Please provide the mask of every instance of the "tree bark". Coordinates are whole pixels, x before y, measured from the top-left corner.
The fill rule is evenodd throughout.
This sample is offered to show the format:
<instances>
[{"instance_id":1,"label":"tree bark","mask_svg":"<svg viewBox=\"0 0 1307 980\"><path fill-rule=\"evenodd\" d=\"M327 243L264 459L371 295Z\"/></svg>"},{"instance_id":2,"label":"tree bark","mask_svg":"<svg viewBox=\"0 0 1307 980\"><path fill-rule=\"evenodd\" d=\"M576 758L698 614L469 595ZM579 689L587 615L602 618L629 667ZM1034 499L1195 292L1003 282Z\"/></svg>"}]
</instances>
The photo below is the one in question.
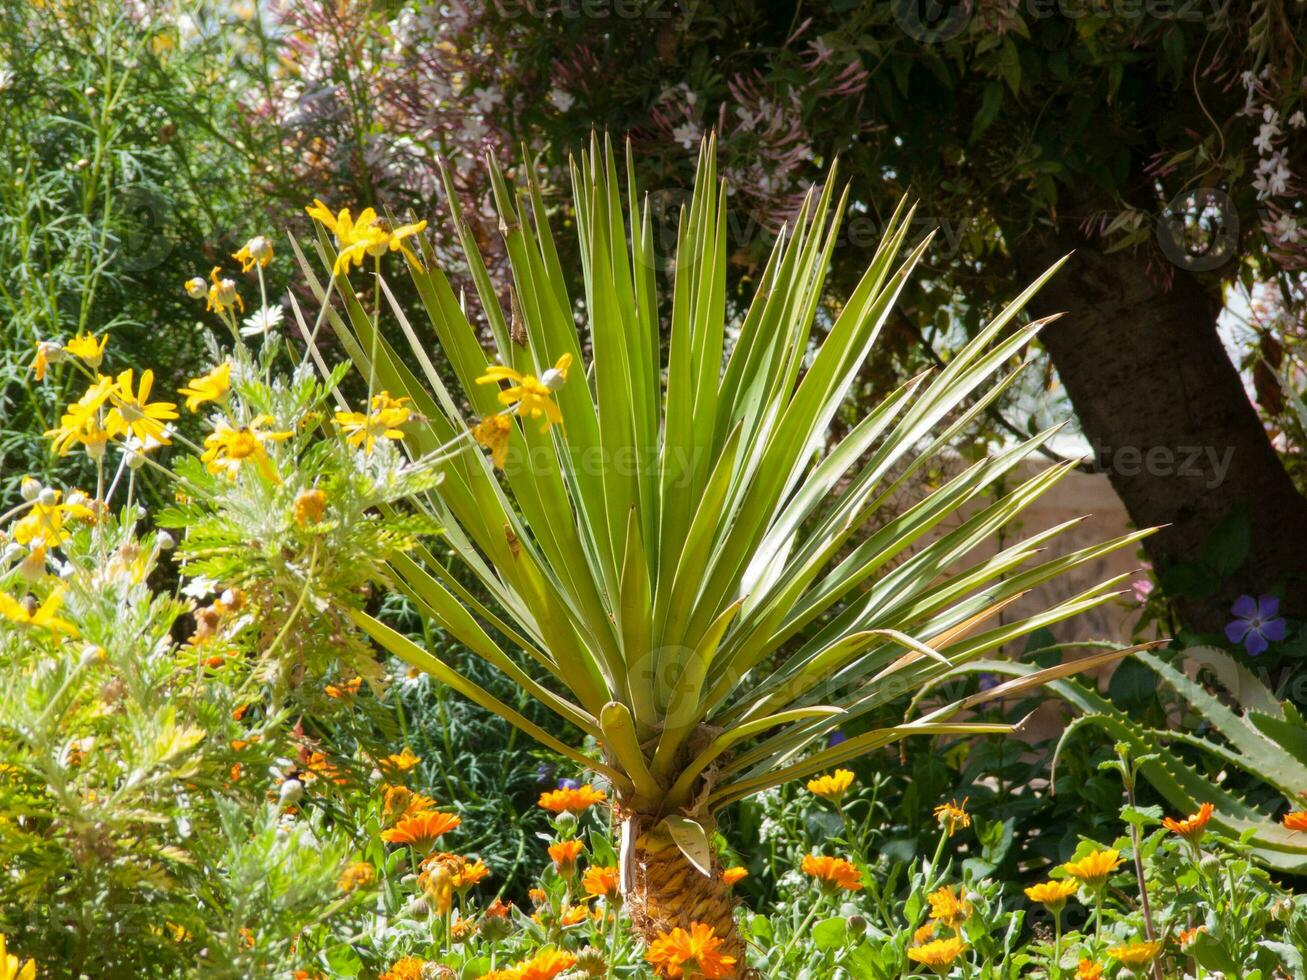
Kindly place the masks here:
<instances>
[{"instance_id":1,"label":"tree bark","mask_svg":"<svg viewBox=\"0 0 1307 980\"><path fill-rule=\"evenodd\" d=\"M1029 280L1073 248L1076 253L1036 297L1033 313L1067 312L1041 334L1097 459L1137 527L1165 526L1143 544L1156 569L1203 561L1203 547L1215 525L1242 506L1251 523L1251 543L1246 560L1208 596L1177 601L1181 624L1196 632L1218 633L1231 618L1229 608L1235 596L1284 589L1286 613L1301 616L1307 609L1307 500L1297 491L1276 454L1216 331L1219 303L1191 273L1177 270L1170 289L1153 280L1140 258L1123 251L1105 255L1064 224L1040 242L1022 243L1019 272Z\"/></svg>"},{"instance_id":2,"label":"tree bark","mask_svg":"<svg viewBox=\"0 0 1307 980\"><path fill-rule=\"evenodd\" d=\"M635 818L634 873L629 887L624 889L623 900L636 931L647 945L676 927L688 930L694 922L708 924L723 941L720 952L735 957L735 977L757 976L748 971L745 944L737 928L734 913L737 901L721 877L721 869L713 856L712 876L705 876L689 861L666 832L657 828L657 817Z\"/></svg>"}]
</instances>

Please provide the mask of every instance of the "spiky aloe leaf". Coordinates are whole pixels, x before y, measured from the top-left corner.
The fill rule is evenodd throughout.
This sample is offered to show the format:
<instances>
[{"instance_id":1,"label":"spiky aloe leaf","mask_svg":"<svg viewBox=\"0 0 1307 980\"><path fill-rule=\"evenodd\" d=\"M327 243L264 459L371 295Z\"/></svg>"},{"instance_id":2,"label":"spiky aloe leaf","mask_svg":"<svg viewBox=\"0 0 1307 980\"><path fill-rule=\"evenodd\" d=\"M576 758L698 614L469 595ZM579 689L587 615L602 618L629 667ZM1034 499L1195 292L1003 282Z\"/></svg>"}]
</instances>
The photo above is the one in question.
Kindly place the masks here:
<instances>
[{"instance_id":1,"label":"spiky aloe leaf","mask_svg":"<svg viewBox=\"0 0 1307 980\"><path fill-rule=\"evenodd\" d=\"M700 152L694 195L681 214L666 304L660 304L650 215L628 170L623 200L613 148L596 140L571 168L583 296L573 298L530 166L525 187L513 188L489 163L512 278L506 313L469 235L462 236L486 332L474 324L475 304L461 301L428 248L412 273L431 331L447 357L457 388L434 370L423 339L382 282L381 295L405 338L402 350L388 344L347 280L334 283L344 305L325 319L361 372L426 416L409 430L404 447L417 457L456 439L478 420L502 412L496 388L476 381L492 363L536 376L570 356L571 374L555 396L564 422L549 429L511 415L507 463L501 472L471 444L441 463L442 483L412 504L443 522L453 563L421 550L393 563L393 576L422 612L570 724L596 738L622 804L637 815L686 817L704 827L722 805L905 737L1009 730L953 719L961 705L943 705L923 720L874 729L829 748L823 743L833 729L879 710L953 669L1113 596L1113 580L1045 609L1004 622L997 615L1040 583L1138 539L1138 533L1052 559L1042 551L1068 524L986 555L980 549L1071 470L1056 466L1002 491L1004 477L1053 436L1052 429L971 466L880 527L872 524L890 499L947 456L958 435L1014 381L1044 321L1022 322L1021 310L1056 265L999 313L934 376L920 375L887 397L839 440L828 431L928 242L907 247L914 211L904 202L891 217L864 276L842 304L821 303L824 280L844 209L832 175L777 237L748 309L728 323L726 203L710 140ZM381 646L441 677L518 726L523 717L393 631L362 621ZM549 677L541 682L511 660L504 638ZM328 293L306 256L297 253L320 300ZM324 233L313 247L326 270L335 256ZM481 584L480 596L460 584L469 574ZM556 734L532 730L557 749Z\"/></svg>"},{"instance_id":2,"label":"spiky aloe leaf","mask_svg":"<svg viewBox=\"0 0 1307 980\"><path fill-rule=\"evenodd\" d=\"M1041 673L1029 665L1005 661L985 661L967 665L964 672L987 672L1016 678L1023 689L1041 683L1080 713L1059 737L1052 772L1069 744L1083 730L1095 728L1128 745L1135 756L1153 756L1141 765L1141 772L1179 814L1193 813L1204 802L1215 806L1210 825L1235 838L1246 834L1252 857L1268 867L1297 874L1307 870L1307 836L1287 830L1272 812L1249 802L1185 761L1178 748L1205 756L1224 772L1237 769L1278 790L1292 809L1302 808L1299 795L1307 784L1307 725L1291 703L1281 703L1257 677L1219 648L1196 646L1169 660L1136 648L1084 659L1075 665L1086 670L1102 658L1132 653L1185 701L1193 712L1219 734L1222 742L1177 730L1159 730L1136 722L1096 692L1073 680ZM973 702L1013 693L1005 684L972 697ZM1208 673L1209 682L1194 679L1182 668L1185 660Z\"/></svg>"}]
</instances>

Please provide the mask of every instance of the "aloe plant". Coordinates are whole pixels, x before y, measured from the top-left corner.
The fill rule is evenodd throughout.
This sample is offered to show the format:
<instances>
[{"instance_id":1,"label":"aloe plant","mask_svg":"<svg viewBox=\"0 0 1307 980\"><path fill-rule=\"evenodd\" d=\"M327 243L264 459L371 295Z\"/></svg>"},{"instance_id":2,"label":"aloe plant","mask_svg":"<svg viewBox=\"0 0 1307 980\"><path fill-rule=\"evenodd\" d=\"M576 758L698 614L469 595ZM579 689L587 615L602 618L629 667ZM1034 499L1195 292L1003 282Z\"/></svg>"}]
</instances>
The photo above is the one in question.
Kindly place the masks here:
<instances>
[{"instance_id":1,"label":"aloe plant","mask_svg":"<svg viewBox=\"0 0 1307 980\"><path fill-rule=\"evenodd\" d=\"M1209 825L1232 837L1245 838L1251 857L1269 868L1292 873L1307 872L1307 836L1287 829L1263 804L1249 801L1227 786L1230 773L1236 769L1281 794L1289 809L1302 809L1307 785L1307 722L1291 701L1281 702L1262 681L1223 650L1206 646L1187 648L1171 659L1148 651L1161 641L1090 656L1075 663L1086 669L1132 653L1182 698L1192 713L1176 729L1156 729L1136 721L1084 683L1043 671L1043 685L1080 714L1061 733L1053 761L1054 790L1058 762L1072 741L1088 729L1099 728L1143 761L1139 770L1178 814L1194 813L1203 802L1215 806ZM1014 678L981 694L986 701L1009 693L1008 683L1024 690L1036 670L1028 664L998 660L974 662L957 668L932 683L939 683L966 673L989 673ZM1220 740L1192 731L1205 727Z\"/></svg>"},{"instance_id":2,"label":"aloe plant","mask_svg":"<svg viewBox=\"0 0 1307 980\"><path fill-rule=\"evenodd\" d=\"M1106 581L1038 613L1001 620L998 614L1042 582L1141 538L1142 532L1052 558L1040 554L1072 521L980 557L974 552L1072 469L1058 464L1001 493L997 483L1054 434L1052 428L969 466L883 525L868 523L1011 384L1044 321L1021 323L1020 310L1056 266L1025 290L935 374L910 378L836 440L827 431L928 242L904 249L914 212L901 204L858 286L838 307L822 303L823 281L847 201L835 197L834 173L777 239L746 312L728 321L726 191L717 180L712 144L701 149L693 197L680 218L670 289L670 323L661 323L651 220L628 165L624 202L612 147L596 143L571 167L583 297L572 297L537 185L511 188L497 169L491 175L513 278L508 312L503 310L447 181L448 200L493 345L489 350L429 248L411 268L414 283L462 394L449 389L383 280L377 284L411 349L395 350L377 333L378 316L339 278L344 313L326 315L359 370L393 395L408 397L425 420L407 429L404 448L415 457L437 455L478 420L503 414L497 386L477 383L492 363L538 376L570 354L570 379L555 391L563 422L543 432L536 421L513 417L503 471L473 447L444 460L440 487L412 502L441 521L452 562L420 549L392 562L393 581L435 624L506 674L565 722L555 732L539 727L388 625L361 613L356 620L382 647L451 686L610 783L623 832L622 885L635 925L647 936L695 920L710 923L744 962L728 896L709 843L718 811L746 796L845 762L907 736L1006 732L1009 726L956 720L961 705L938 705L921 719L868 730L830 746L829 734L887 706L939 674L1108 599L1117 580ZM556 732L590 735L600 748L591 758ZM336 251L322 228L316 256L330 275ZM330 290L301 252L304 271L321 300Z\"/></svg>"}]
</instances>

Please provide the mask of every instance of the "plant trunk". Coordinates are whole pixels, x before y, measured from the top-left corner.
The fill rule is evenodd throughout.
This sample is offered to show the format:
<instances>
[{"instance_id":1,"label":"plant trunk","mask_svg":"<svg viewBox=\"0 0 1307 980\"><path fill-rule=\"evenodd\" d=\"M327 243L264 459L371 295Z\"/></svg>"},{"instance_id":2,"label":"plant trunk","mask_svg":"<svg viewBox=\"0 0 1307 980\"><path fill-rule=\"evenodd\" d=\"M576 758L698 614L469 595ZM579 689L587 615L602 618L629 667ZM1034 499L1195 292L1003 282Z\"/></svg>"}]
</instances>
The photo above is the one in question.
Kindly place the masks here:
<instances>
[{"instance_id":1,"label":"plant trunk","mask_svg":"<svg viewBox=\"0 0 1307 980\"><path fill-rule=\"evenodd\" d=\"M737 977L748 977L745 944L736 926L734 912L737 902L730 889L721 879L721 870L714 856L711 876L705 876L687 858L655 818L633 817L623 825L623 850L632 867L623 877L623 899L634 927L647 945L676 927L688 930L693 922L708 924L723 941L721 952L736 958ZM626 840L626 834L634 834L634 842Z\"/></svg>"},{"instance_id":2,"label":"plant trunk","mask_svg":"<svg viewBox=\"0 0 1307 980\"><path fill-rule=\"evenodd\" d=\"M1177 269L1169 289L1159 283L1136 254L1099 252L1064 219L1057 230L1021 249L1021 275L1033 276L1070 250L1076 253L1036 297L1034 313L1067 312L1041 334L1097 459L1137 527L1165 526L1143 545L1160 574L1180 564L1194 568L1212 564L1212 553L1203 550L1215 525L1242 508L1251 532L1247 556L1238 567L1213 576L1188 595L1171 595L1184 626L1197 633L1219 633L1230 618L1230 606L1235 596L1285 590L1285 612L1295 616L1307 611L1307 565L1302 556L1307 538L1307 500L1297 491L1276 454L1216 330L1220 301L1193 274Z\"/></svg>"}]
</instances>

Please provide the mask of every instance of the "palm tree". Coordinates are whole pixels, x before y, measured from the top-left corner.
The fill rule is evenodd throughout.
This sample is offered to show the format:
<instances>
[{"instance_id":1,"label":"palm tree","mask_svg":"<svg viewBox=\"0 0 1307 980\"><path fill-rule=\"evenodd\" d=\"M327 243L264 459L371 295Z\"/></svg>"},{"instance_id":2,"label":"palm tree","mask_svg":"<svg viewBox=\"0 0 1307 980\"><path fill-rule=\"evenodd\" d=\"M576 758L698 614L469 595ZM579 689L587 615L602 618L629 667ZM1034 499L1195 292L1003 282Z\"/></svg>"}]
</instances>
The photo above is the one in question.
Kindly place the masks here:
<instances>
[{"instance_id":1,"label":"palm tree","mask_svg":"<svg viewBox=\"0 0 1307 980\"><path fill-rule=\"evenodd\" d=\"M513 192L498 171L491 173L514 282L506 316L447 182L446 191L495 350L489 351L429 248L411 275L463 396L451 392L384 282L377 281L412 349L402 355L377 334L377 318L341 279L346 316L327 315L359 369L425 416L404 439L408 453L443 458L441 485L413 503L438 518L458 569L421 549L393 562L394 583L431 621L500 670L601 750L595 759L530 720L395 630L363 613L356 620L380 645L610 781L622 830L622 886L635 926L648 938L677 924L710 923L738 956L744 951L709 840L721 808L764 789L840 764L907 736L1007 732L1009 726L952 720L976 699L936 706L923 716L828 745L828 735L986 653L1110 598L1115 579L1033 615L1002 621L998 615L1031 589L1067 570L1139 539L1139 533L1052 559L1038 556L1066 524L1033 535L985 558L971 554L1071 469L1057 464L992 498L985 495L1056 430L1048 430L971 465L890 519L871 528L870 521L1012 383L1042 322L1019 324L1018 312L1053 269L1024 291L936 374L910 378L835 442L827 432L926 243L899 260L913 213L901 205L860 283L839 309L819 303L845 200L833 199L834 175L778 238L743 319L727 322L726 193L717 180L712 143L701 150L692 202L680 215L667 327L660 324L651 215L639 202L629 164L625 211L612 146L596 144L571 167L584 300L573 300L535 182ZM449 453L477 419L506 419L503 470L477 450ZM559 408L562 424L528 417L521 391L483 382L496 363L540 383L535 408ZM1011 683L1026 687L1070 671L1057 667ZM329 269L336 253L324 231L317 250ZM302 263L320 299L328 292Z\"/></svg>"}]
</instances>

